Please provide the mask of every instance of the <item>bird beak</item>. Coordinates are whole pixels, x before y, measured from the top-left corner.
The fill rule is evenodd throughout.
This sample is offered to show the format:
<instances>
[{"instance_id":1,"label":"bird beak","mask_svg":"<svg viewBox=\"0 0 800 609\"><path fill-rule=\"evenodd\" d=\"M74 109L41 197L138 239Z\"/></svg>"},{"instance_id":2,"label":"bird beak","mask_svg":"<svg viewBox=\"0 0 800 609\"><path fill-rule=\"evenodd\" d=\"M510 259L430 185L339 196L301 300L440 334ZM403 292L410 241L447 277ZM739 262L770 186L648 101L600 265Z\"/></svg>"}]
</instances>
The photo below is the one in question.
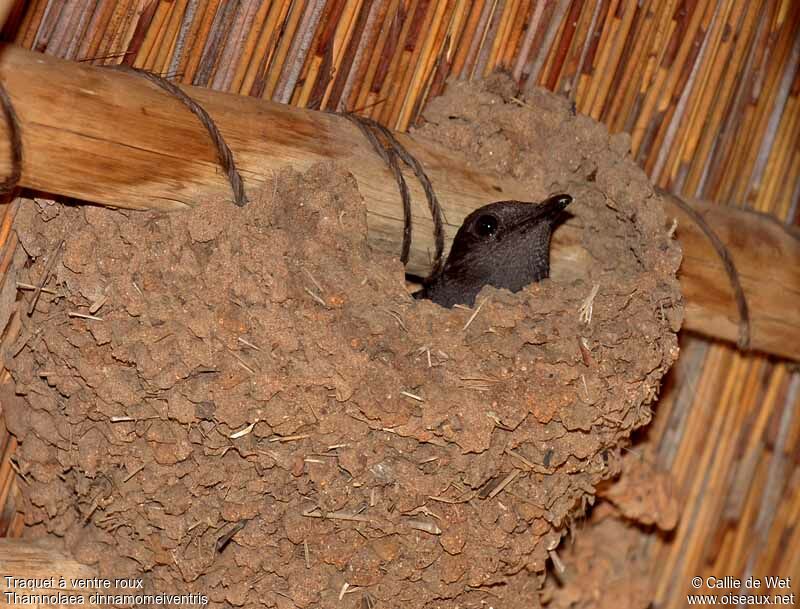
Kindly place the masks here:
<instances>
[{"instance_id":1,"label":"bird beak","mask_svg":"<svg viewBox=\"0 0 800 609\"><path fill-rule=\"evenodd\" d=\"M512 230L522 228L532 224L537 224L543 222L548 222L552 223L559 215L573 200L571 196L566 194L559 194L550 197L537 205L532 209L530 214L513 226Z\"/></svg>"}]
</instances>

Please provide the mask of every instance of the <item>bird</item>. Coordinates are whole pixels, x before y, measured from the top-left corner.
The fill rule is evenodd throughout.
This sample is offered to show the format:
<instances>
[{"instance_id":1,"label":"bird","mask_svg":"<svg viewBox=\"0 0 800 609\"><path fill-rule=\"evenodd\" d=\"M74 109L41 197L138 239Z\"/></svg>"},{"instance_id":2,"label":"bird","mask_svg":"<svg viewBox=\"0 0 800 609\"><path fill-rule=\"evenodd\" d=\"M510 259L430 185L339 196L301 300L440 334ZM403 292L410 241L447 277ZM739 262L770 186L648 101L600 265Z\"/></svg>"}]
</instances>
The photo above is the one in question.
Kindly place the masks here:
<instances>
[{"instance_id":1,"label":"bird","mask_svg":"<svg viewBox=\"0 0 800 609\"><path fill-rule=\"evenodd\" d=\"M486 285L517 292L528 285L548 277L551 233L562 215L562 211L572 202L572 196L565 194L557 194L540 203L513 201L499 201L482 206L468 215L458 230L446 261L441 270L424 280L422 289L412 294L415 299L428 299L443 307L450 308L457 304L473 306L478 293Z\"/></svg>"}]
</instances>

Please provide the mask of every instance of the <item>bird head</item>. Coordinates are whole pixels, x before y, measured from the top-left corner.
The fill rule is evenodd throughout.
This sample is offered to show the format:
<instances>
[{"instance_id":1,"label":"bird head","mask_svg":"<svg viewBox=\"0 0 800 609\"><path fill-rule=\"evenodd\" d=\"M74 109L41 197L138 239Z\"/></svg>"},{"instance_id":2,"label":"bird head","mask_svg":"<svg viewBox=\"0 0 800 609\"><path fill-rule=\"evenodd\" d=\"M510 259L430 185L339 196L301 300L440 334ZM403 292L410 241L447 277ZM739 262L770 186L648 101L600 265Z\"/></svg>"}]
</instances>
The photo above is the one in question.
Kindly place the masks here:
<instances>
[{"instance_id":1,"label":"bird head","mask_svg":"<svg viewBox=\"0 0 800 609\"><path fill-rule=\"evenodd\" d=\"M549 273L549 249L551 232L562 212L572 201L572 196L560 194L551 197L538 204L515 201L502 201L489 204L474 211L465 218L455 237L443 271L443 275L460 276L473 283L488 284L515 291L533 282L547 277Z\"/></svg>"}]
</instances>

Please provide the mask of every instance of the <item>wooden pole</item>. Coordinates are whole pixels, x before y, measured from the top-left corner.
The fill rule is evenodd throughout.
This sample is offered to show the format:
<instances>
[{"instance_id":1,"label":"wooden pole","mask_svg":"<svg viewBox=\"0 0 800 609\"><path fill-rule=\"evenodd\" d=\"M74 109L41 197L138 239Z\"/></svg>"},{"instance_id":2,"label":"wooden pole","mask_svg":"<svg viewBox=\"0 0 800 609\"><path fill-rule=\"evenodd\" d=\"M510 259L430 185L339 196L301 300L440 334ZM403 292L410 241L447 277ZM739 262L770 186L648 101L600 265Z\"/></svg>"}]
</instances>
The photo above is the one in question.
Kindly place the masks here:
<instances>
[{"instance_id":1,"label":"wooden pole","mask_svg":"<svg viewBox=\"0 0 800 609\"><path fill-rule=\"evenodd\" d=\"M0 608L24 605L39 607L61 606L61 604L31 602L27 595L46 595L61 594L75 597L84 596L83 606L99 606L88 601L95 590L94 584L81 588L80 583L92 584L89 580L97 577L95 569L79 563L58 548L58 543L48 539L37 540L23 539L0 539L0 565L3 569L0 573ZM63 576L65 584L64 588L58 587Z\"/></svg>"},{"instance_id":2,"label":"wooden pole","mask_svg":"<svg viewBox=\"0 0 800 609\"><path fill-rule=\"evenodd\" d=\"M12 99L20 119L24 149L22 186L97 203L122 207L179 210L210 196L230 194L229 186L216 161L216 153L198 119L180 103L143 78L133 74L65 61L6 45L0 47L0 78ZM290 165L301 171L320 161L338 161L353 174L366 201L370 242L378 248L397 254L402 233L402 212L392 175L355 126L343 117L199 88L185 87L186 91L209 112L231 147L248 191L252 193L282 167ZM794 359L800 358L800 241L772 219L737 209L695 204L727 246L737 267L750 308L752 348ZM687 305L685 327L718 339L738 340L738 314L729 280L717 255L699 228L669 199L664 213L679 220L678 235L685 253L680 280ZM396 137L420 160L432 181L448 219L447 236L451 239L465 214L488 202L503 199L530 199L522 187L513 181L470 170L448 151L432 143L400 133ZM433 242L430 218L422 191L414 180L410 180L415 229L409 271L425 275ZM572 255L579 236L566 227L556 232L553 248L553 276L581 275L581 262ZM0 175L10 172L7 126L0 124Z\"/></svg>"}]
</instances>

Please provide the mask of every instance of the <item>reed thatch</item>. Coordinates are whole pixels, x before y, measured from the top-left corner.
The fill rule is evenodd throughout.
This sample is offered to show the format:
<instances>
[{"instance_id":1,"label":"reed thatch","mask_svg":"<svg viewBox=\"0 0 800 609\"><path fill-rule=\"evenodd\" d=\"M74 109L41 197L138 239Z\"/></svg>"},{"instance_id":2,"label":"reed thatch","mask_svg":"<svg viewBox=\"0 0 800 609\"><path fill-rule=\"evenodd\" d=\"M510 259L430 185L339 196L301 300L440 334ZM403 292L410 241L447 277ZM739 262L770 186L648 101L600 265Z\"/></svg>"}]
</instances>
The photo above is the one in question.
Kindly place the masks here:
<instances>
[{"instance_id":1,"label":"reed thatch","mask_svg":"<svg viewBox=\"0 0 800 609\"><path fill-rule=\"evenodd\" d=\"M318 109L356 111L402 131L416 122L427 99L441 92L449 79L481 78L498 69L510 73L521 87L541 85L570 97L579 110L607 124L612 131L630 131L634 156L656 184L675 193L770 213L786 224L800 223L800 5L796 0L733 2L722 0L440 0L276 0L32 0L15 2L3 31L4 38L27 48L79 61L124 63L156 72L177 81ZM636 449L671 473L684 509L676 533L668 538L652 536L643 543L658 590L656 602L660 607L683 607L691 576L800 575L800 374L793 366L764 356L739 354L733 347L684 336L681 357L662 393L654 422ZM22 532L22 518L15 512L14 439L4 433L0 439L0 533L15 537ZM9 266L15 242L7 213L0 234L4 246L0 275Z\"/></svg>"}]
</instances>

